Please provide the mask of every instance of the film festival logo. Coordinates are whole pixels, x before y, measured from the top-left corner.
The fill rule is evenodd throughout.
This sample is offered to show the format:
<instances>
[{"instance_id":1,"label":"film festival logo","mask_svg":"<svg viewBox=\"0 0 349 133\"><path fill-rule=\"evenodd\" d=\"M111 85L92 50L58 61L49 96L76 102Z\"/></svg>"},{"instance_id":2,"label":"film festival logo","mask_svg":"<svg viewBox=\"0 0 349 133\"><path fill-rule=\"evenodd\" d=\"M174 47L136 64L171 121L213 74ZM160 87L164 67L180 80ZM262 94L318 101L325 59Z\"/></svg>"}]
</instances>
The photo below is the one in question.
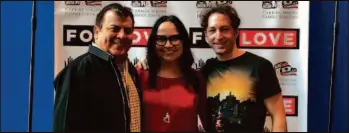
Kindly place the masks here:
<instances>
[{"instance_id":1,"label":"film festival logo","mask_svg":"<svg viewBox=\"0 0 349 133\"><path fill-rule=\"evenodd\" d=\"M265 9L275 9L279 7L286 9L298 8L298 1L262 1L262 8ZM281 6L280 4L281 2Z\"/></svg>"},{"instance_id":2,"label":"film festival logo","mask_svg":"<svg viewBox=\"0 0 349 133\"><path fill-rule=\"evenodd\" d=\"M298 18L298 1L260 1L262 2L261 6L264 10L262 12L263 16L262 17L266 19L278 19L276 18L285 19L294 19ZM281 9L282 10L277 10L277 9Z\"/></svg>"},{"instance_id":3,"label":"film festival logo","mask_svg":"<svg viewBox=\"0 0 349 133\"><path fill-rule=\"evenodd\" d=\"M293 88L297 87L297 77L296 79L297 73L297 68L292 67L288 62L284 61L280 62L279 62L274 65L275 72L283 78L278 78L279 80L280 86L282 86L282 88L288 87Z\"/></svg>"},{"instance_id":4,"label":"film festival logo","mask_svg":"<svg viewBox=\"0 0 349 133\"><path fill-rule=\"evenodd\" d=\"M207 9L208 8L213 8L219 6L228 5L232 5L233 3L233 1L197 1L196 4L197 10L198 8L197 13L197 18L200 18L202 15L203 10Z\"/></svg>"},{"instance_id":5,"label":"film festival logo","mask_svg":"<svg viewBox=\"0 0 349 133\"><path fill-rule=\"evenodd\" d=\"M83 3L88 6L101 6L102 5L102 1L65 1L65 5L76 5L74 6L80 5L84 5L81 3Z\"/></svg>"},{"instance_id":6,"label":"film festival logo","mask_svg":"<svg viewBox=\"0 0 349 133\"><path fill-rule=\"evenodd\" d=\"M159 17L165 15L166 15L167 11L166 10L167 5L167 1L131 1L131 4L134 16L137 17Z\"/></svg>"},{"instance_id":7,"label":"film festival logo","mask_svg":"<svg viewBox=\"0 0 349 133\"><path fill-rule=\"evenodd\" d=\"M132 7L167 7L167 1L132 1L131 4Z\"/></svg>"},{"instance_id":8,"label":"film festival logo","mask_svg":"<svg viewBox=\"0 0 349 133\"><path fill-rule=\"evenodd\" d=\"M234 2L232 1L197 1L196 3L196 7L199 8L212 8L223 5L230 5Z\"/></svg>"},{"instance_id":9,"label":"film festival logo","mask_svg":"<svg viewBox=\"0 0 349 133\"><path fill-rule=\"evenodd\" d=\"M291 64L290 66L288 62L284 61L283 61L281 62L280 62L274 65L274 67L275 71L281 75L282 76L296 76L297 74L297 69L291 66Z\"/></svg>"},{"instance_id":10,"label":"film festival logo","mask_svg":"<svg viewBox=\"0 0 349 133\"><path fill-rule=\"evenodd\" d=\"M64 9L64 15L67 16L72 16L76 17L83 16L94 16L101 10L102 6L102 1L65 1L66 8L65 6Z\"/></svg>"}]
</instances>

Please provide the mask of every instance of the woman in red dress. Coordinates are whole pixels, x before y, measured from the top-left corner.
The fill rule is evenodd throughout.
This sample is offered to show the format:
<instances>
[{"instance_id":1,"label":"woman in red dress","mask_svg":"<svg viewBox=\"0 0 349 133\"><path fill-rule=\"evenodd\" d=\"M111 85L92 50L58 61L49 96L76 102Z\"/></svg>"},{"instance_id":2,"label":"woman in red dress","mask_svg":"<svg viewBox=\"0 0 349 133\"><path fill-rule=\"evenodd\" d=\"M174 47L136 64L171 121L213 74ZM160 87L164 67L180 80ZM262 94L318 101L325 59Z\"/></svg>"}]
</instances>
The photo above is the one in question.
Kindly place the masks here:
<instances>
[{"instance_id":1,"label":"woman in red dress","mask_svg":"<svg viewBox=\"0 0 349 133\"><path fill-rule=\"evenodd\" d=\"M147 49L147 56L148 70L144 70L138 69L141 80L143 92L143 113L142 117L143 121L143 132L197 132L201 129L198 128L198 123L205 123L204 115L205 111L206 88L204 79L199 72L193 69L192 67L194 60L191 50L190 50L192 43L189 38L188 33L183 23L175 16L163 16L157 20L153 27L151 34L148 40ZM201 117L201 122L197 119Z\"/></svg>"}]
</instances>

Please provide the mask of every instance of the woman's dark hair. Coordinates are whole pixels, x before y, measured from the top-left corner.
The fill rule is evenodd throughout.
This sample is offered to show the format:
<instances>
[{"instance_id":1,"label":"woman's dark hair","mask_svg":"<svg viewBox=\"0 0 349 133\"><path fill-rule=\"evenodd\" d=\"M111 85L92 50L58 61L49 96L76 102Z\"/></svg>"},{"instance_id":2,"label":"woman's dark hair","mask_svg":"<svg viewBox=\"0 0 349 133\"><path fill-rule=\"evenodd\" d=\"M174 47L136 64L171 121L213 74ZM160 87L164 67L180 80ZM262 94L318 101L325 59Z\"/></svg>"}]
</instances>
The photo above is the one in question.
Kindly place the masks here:
<instances>
[{"instance_id":1,"label":"woman's dark hair","mask_svg":"<svg viewBox=\"0 0 349 133\"><path fill-rule=\"evenodd\" d=\"M181 56L179 58L179 62L181 73L182 73L186 83L186 86L193 84L194 88L197 92L198 85L196 84L197 80L197 77L195 72L192 68L192 66L194 62L194 58L190 48L194 44L189 40L189 35L184 25L179 18L173 15L169 15L171 16L163 16L158 19L155 23L150 34L147 45L147 57L149 76L148 74L149 85L148 83L149 88L154 88L156 87L156 83L157 73L159 72L161 65L161 60L160 58L157 54L155 50L156 48L156 38L158 29L161 24L168 21L173 23L174 24L179 35L181 39L183 48L183 52Z\"/></svg>"}]
</instances>

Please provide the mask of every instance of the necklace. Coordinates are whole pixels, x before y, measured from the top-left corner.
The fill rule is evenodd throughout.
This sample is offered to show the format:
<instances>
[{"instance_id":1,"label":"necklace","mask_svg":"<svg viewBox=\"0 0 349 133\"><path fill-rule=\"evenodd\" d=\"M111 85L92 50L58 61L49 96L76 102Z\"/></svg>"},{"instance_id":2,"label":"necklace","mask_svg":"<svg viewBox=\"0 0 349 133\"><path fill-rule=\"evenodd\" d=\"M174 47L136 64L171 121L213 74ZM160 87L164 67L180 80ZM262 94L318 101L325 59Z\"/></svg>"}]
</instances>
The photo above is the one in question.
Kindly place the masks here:
<instances>
[{"instance_id":1,"label":"necklace","mask_svg":"<svg viewBox=\"0 0 349 133\"><path fill-rule=\"evenodd\" d=\"M168 124L169 124L171 120L170 117L170 108L169 104L163 101L166 101L163 93L163 90L160 90L161 92L160 91L161 95L161 99L163 102L162 102L164 107L166 108L166 105L168 105L167 107L167 111L164 112L163 117L163 122L167 123ZM160 81L160 86L162 86L162 81L163 79L158 80ZM163 87L162 89L164 89Z\"/></svg>"},{"instance_id":2,"label":"necklace","mask_svg":"<svg viewBox=\"0 0 349 133\"><path fill-rule=\"evenodd\" d=\"M169 112L166 112L163 118L163 120L164 122L169 124L170 122L170 117Z\"/></svg>"}]
</instances>

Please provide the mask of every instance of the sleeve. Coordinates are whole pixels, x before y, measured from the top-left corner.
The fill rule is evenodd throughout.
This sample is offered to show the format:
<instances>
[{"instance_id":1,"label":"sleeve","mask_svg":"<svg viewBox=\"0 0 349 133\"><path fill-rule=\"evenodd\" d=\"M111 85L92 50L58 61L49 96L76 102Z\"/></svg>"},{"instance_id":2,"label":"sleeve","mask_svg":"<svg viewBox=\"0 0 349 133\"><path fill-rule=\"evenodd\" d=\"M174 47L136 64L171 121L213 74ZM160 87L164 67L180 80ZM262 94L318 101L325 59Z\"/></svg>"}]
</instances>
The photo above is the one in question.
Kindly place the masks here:
<instances>
[{"instance_id":1,"label":"sleeve","mask_svg":"<svg viewBox=\"0 0 349 133\"><path fill-rule=\"evenodd\" d=\"M92 130L95 124L90 120L95 116L87 115L90 114L86 105L89 102L84 98L87 97L82 85L78 83L77 79L81 79L84 77L76 77L75 71L70 68L66 68L56 77L54 86L56 90L56 97L54 107L54 132L78 131Z\"/></svg>"},{"instance_id":2,"label":"sleeve","mask_svg":"<svg viewBox=\"0 0 349 133\"><path fill-rule=\"evenodd\" d=\"M213 58L211 58L207 60L204 64L202 68L200 68L201 75L202 74L205 78L208 74L208 73L212 67L213 64L215 59Z\"/></svg>"},{"instance_id":3,"label":"sleeve","mask_svg":"<svg viewBox=\"0 0 349 133\"><path fill-rule=\"evenodd\" d=\"M56 76L56 77L54 81L54 87L56 91L55 95L54 112L54 122L53 129L54 127L54 132L63 132L65 131L66 119L67 112L68 98L71 82L71 69L65 68Z\"/></svg>"},{"instance_id":4,"label":"sleeve","mask_svg":"<svg viewBox=\"0 0 349 133\"><path fill-rule=\"evenodd\" d=\"M275 95L279 93L281 93L281 88L279 84L278 77L277 79L276 73L271 62L267 60L261 64L259 71L259 77L260 81L258 90L261 97L261 98L265 99Z\"/></svg>"}]
</instances>

